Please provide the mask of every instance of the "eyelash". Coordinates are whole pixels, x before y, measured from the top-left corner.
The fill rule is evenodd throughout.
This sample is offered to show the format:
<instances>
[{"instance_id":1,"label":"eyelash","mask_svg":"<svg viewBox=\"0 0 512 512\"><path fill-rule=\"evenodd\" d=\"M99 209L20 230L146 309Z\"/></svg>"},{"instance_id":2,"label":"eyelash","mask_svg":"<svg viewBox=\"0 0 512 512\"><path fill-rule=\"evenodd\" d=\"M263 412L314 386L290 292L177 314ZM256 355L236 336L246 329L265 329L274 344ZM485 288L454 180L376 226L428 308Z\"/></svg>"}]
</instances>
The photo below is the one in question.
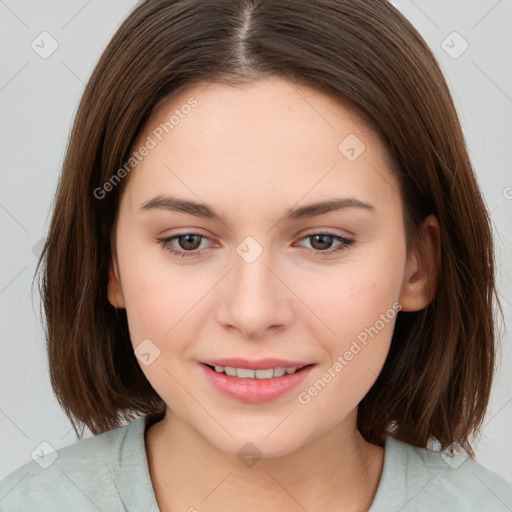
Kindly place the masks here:
<instances>
[{"instance_id":1,"label":"eyelash","mask_svg":"<svg viewBox=\"0 0 512 512\"><path fill-rule=\"evenodd\" d=\"M201 251L180 251L168 246L171 241L188 235L197 236L203 239L209 240L209 238L199 233L190 232L175 235L165 238L157 239L163 249L172 254L182 258L193 257L198 257L201 255ZM314 232L306 235L300 239L301 241L311 237L320 235L323 236L328 236L341 243L341 244L333 249L323 251L312 249L313 252L321 256L328 256L340 250L346 249L355 242L353 239L349 239L345 237L328 232Z\"/></svg>"}]
</instances>

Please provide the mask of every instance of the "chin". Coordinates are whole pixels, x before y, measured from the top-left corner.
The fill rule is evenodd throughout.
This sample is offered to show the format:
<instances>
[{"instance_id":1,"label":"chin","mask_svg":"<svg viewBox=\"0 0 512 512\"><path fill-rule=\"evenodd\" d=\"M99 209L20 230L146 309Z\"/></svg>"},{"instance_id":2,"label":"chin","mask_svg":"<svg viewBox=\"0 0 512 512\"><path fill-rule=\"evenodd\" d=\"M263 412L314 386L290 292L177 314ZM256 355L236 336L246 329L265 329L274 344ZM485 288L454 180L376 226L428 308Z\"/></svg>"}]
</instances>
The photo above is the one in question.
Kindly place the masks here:
<instances>
[{"instance_id":1,"label":"chin","mask_svg":"<svg viewBox=\"0 0 512 512\"><path fill-rule=\"evenodd\" d=\"M309 440L296 438L284 432L278 433L279 426L276 431L272 433L272 428L264 431L271 434L265 437L267 434L262 435L261 430L241 429L239 431L244 431L243 435L238 434L234 431L228 430L234 435L232 436L221 434L217 437L203 436L207 442L226 454L239 458L242 463L248 467L252 467L259 459L271 459L286 456L296 451L306 444Z\"/></svg>"}]
</instances>

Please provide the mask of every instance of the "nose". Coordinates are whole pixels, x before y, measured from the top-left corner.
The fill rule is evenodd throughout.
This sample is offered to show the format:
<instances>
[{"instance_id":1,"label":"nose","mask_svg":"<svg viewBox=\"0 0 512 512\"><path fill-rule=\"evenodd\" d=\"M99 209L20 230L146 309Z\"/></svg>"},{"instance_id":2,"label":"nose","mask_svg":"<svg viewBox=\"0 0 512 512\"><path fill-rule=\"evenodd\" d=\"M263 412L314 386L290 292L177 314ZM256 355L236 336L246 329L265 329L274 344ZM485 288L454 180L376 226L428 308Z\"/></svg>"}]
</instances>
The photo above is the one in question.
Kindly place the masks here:
<instances>
[{"instance_id":1,"label":"nose","mask_svg":"<svg viewBox=\"0 0 512 512\"><path fill-rule=\"evenodd\" d=\"M293 309L292 304L293 294L286 285L286 281L272 259L269 251L263 251L256 259L244 258L243 253L234 255L232 269L223 281L221 289L221 295L217 310L217 320L228 329L237 329L244 338L261 339L268 335L270 330L274 331L289 325L293 317Z\"/></svg>"}]
</instances>

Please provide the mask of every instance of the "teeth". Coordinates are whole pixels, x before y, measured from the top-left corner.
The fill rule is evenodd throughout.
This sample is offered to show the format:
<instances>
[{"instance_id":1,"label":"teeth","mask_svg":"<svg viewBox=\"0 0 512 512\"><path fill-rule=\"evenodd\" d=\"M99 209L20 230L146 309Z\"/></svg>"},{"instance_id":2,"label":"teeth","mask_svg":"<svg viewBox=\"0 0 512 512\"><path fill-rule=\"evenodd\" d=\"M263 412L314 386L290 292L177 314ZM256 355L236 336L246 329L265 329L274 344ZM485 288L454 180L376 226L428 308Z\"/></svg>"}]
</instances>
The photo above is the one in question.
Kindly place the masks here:
<instances>
[{"instance_id":1,"label":"teeth","mask_svg":"<svg viewBox=\"0 0 512 512\"><path fill-rule=\"evenodd\" d=\"M214 368L217 373L224 373L229 376L241 378L257 379L261 380L284 376L286 374L294 374L298 369L298 367L286 368L282 368L278 367L273 369L261 370L256 370L219 366L215 366Z\"/></svg>"},{"instance_id":2,"label":"teeth","mask_svg":"<svg viewBox=\"0 0 512 512\"><path fill-rule=\"evenodd\" d=\"M235 368L227 367L224 370L226 374L226 375L236 377L237 375L237 371Z\"/></svg>"}]
</instances>

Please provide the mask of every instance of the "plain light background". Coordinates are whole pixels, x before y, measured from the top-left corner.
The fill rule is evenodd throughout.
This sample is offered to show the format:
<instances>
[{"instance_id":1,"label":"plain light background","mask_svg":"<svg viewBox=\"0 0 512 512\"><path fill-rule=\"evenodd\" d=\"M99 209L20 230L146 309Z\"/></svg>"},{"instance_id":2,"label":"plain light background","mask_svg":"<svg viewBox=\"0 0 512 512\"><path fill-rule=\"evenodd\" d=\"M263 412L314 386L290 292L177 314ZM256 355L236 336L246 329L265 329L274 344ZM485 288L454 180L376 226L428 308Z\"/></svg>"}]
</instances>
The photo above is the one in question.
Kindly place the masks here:
<instances>
[{"instance_id":1,"label":"plain light background","mask_svg":"<svg viewBox=\"0 0 512 512\"><path fill-rule=\"evenodd\" d=\"M0 112L0 240L0 479L29 460L42 441L49 442L55 449L76 442L76 436L53 394L49 380L43 329L40 318L37 286L31 294L31 285L37 258L48 227L50 210L73 118L86 81L105 47L119 25L136 3L132 0L57 0L42 2L34 0L0 0ZM392 3L412 22L433 50L449 83L462 123L471 157L495 226L498 263L498 281L507 325L512 319L511 269L512 231L512 0L399 0ZM509 436L512 419L512 372L512 339L504 329L500 364L481 440L475 447L478 462L512 481L512 443Z\"/></svg>"}]
</instances>

